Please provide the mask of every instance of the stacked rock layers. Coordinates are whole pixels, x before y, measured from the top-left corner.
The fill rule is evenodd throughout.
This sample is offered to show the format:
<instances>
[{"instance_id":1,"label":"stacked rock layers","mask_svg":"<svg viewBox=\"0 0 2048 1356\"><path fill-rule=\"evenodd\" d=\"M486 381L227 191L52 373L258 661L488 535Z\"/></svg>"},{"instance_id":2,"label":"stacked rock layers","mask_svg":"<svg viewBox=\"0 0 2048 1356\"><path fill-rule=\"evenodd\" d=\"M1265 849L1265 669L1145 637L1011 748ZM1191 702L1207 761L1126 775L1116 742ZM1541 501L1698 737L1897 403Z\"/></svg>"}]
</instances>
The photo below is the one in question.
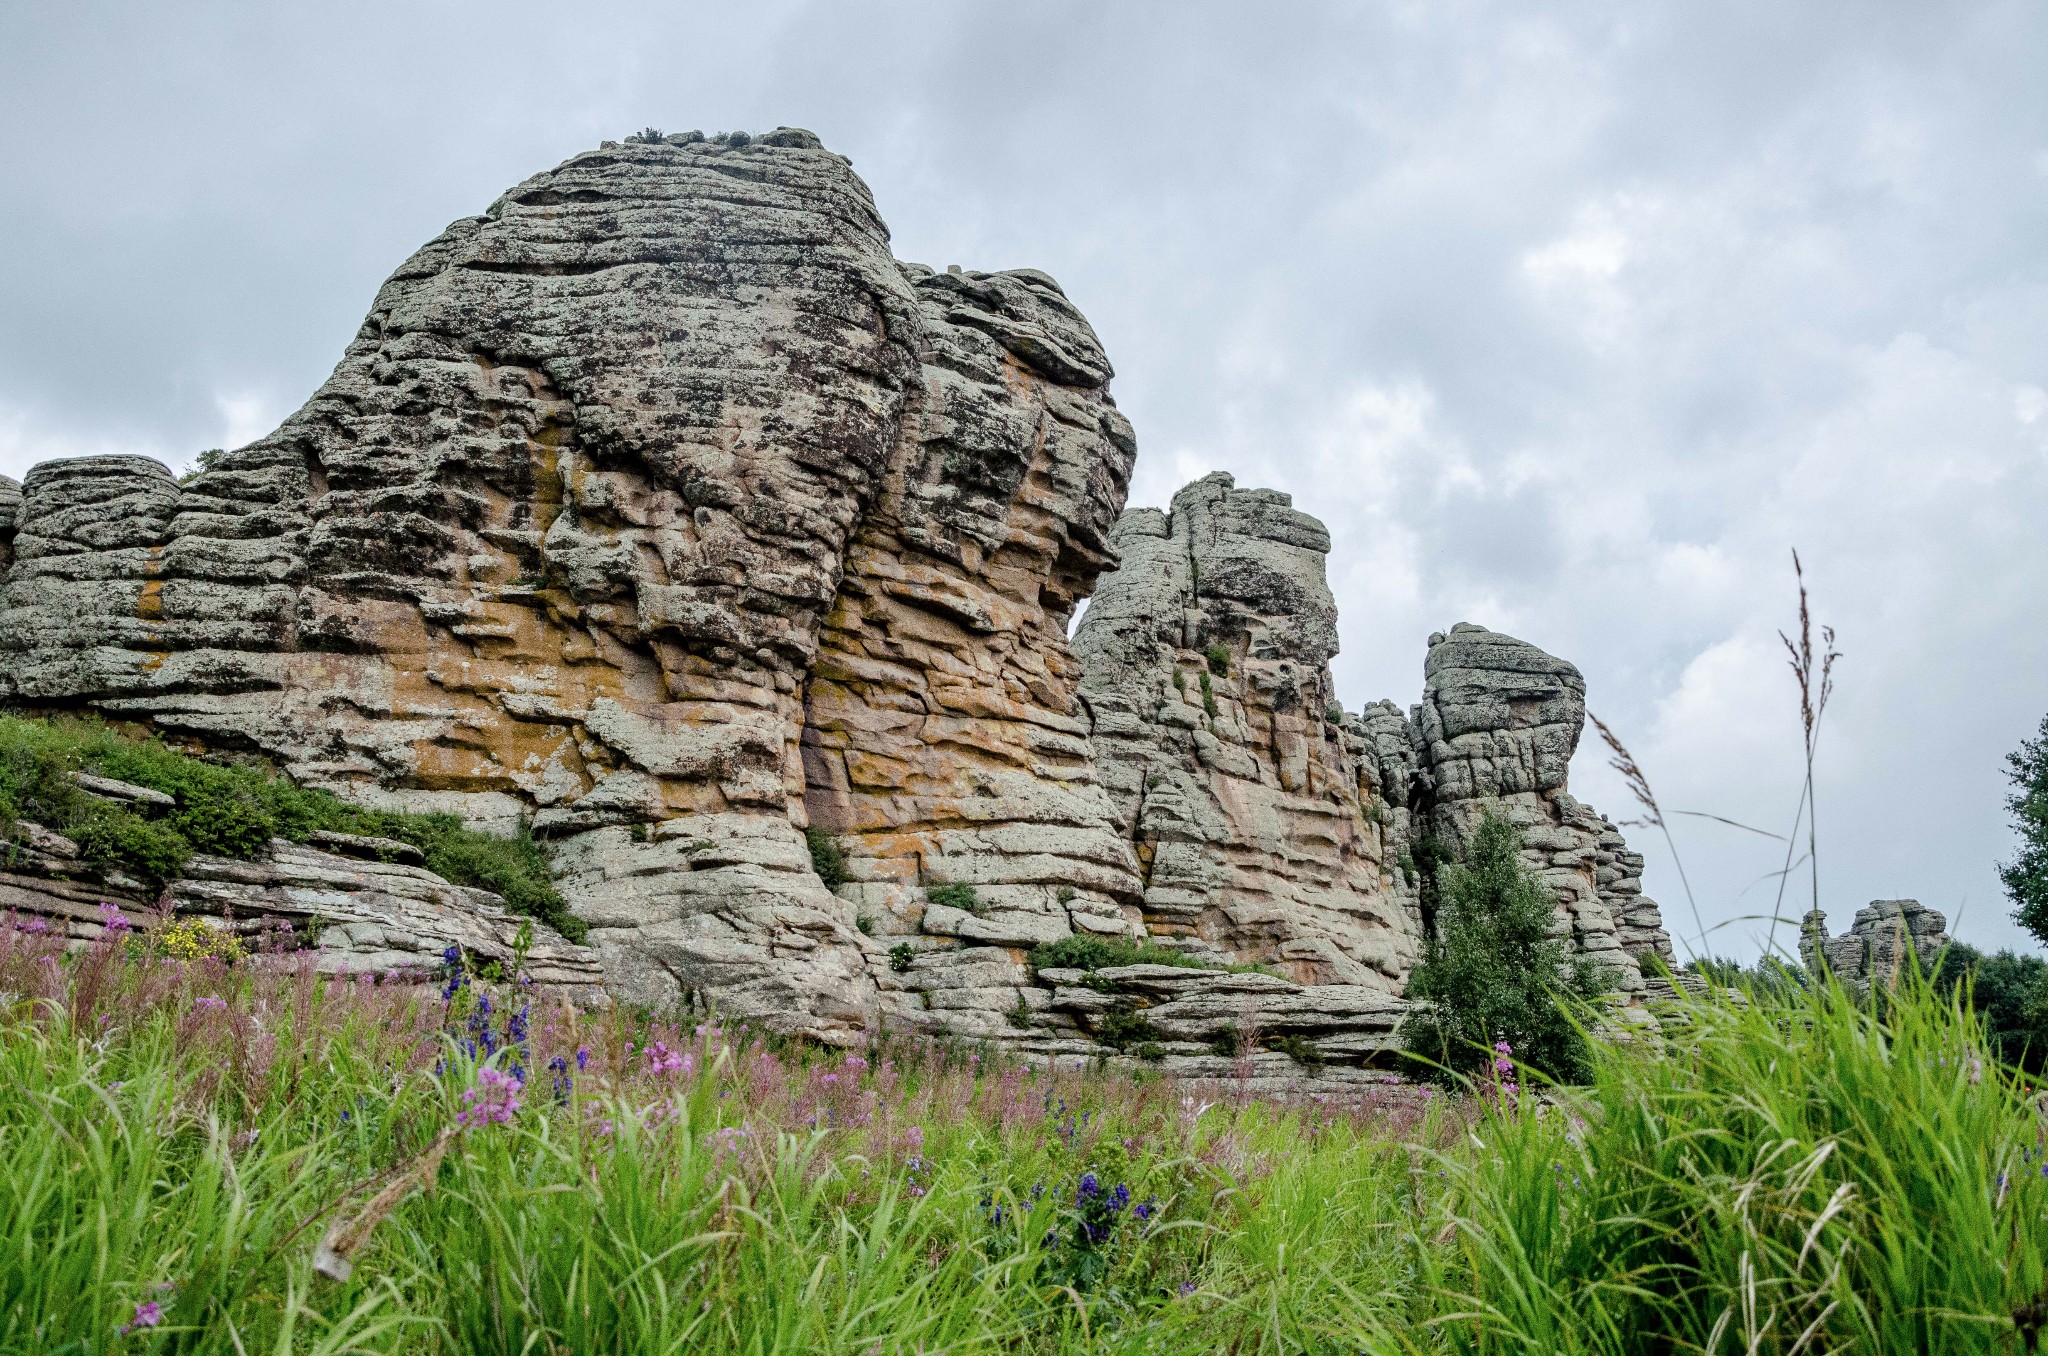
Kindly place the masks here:
<instances>
[{"instance_id":1,"label":"stacked rock layers","mask_svg":"<svg viewBox=\"0 0 2048 1356\"><path fill-rule=\"evenodd\" d=\"M1502 814L1522 830L1527 858L1551 889L1576 950L1605 965L1625 992L1641 990L1643 957L1673 958L1656 904L1641 895L1641 863L1613 824L1569 796L1565 776L1584 724L1584 682L1574 667L1523 642L1465 623L1430 639L1423 701L1405 719L1390 701L1348 715L1335 704L1329 662L1337 650L1335 605L1326 583L1327 531L1276 491L1239 489L1220 472L1183 488L1167 513L1135 508L1119 521L1113 539L1124 563L1102 581L1074 639L1087 673L1081 687L1107 783L1145 871L1144 919L1151 931L1233 961L1260 961L1307 985L1361 985L1397 991L1419 951L1423 931L1415 861L1426 841L1455 856L1486 813Z\"/></svg>"},{"instance_id":2,"label":"stacked rock layers","mask_svg":"<svg viewBox=\"0 0 2048 1356\"><path fill-rule=\"evenodd\" d=\"M875 987L852 904L822 887L803 845L808 766L821 808L874 841L863 860L878 883L957 877L1037 893L1052 876L1080 878L1104 917L1138 892L1075 722L1063 620L1104 564L1135 444L1104 390L1110 370L1085 322L1042 274L939 274L895 262L865 185L807 132L606 146L517 186L480 217L459 220L391 277L331 379L273 435L223 456L185 485L143 458L45 463L28 475L1 602L6 698L34 708L92 705L214 746L259 749L300 780L361 798L508 826L523 817L558 843L564 886L621 996L655 1001L705 989L735 1012L848 1038L873 1019Z\"/></svg>"},{"instance_id":3,"label":"stacked rock layers","mask_svg":"<svg viewBox=\"0 0 2048 1356\"><path fill-rule=\"evenodd\" d=\"M261 752L299 780L352 798L545 835L615 997L660 1003L698 996L789 1030L847 1042L885 1018L1057 1052L1093 1051L1092 988L1033 979L1026 948L1075 933L1156 937L1204 956L1269 963L1272 977L1138 976L1181 1014L1158 1025L1183 1042L1226 1006L1353 1054L1388 1037L1421 930L1410 851L1424 833L1462 834L1482 799L1509 803L1559 889L1583 948L1624 955L1665 947L1620 837L1563 791L1584 691L1574 670L1520 643L1464 627L1431 647L1428 698L1410 721L1386 704L1346 717L1332 699L1335 608L1322 573L1328 534L1282 496L1213 477L1120 520L1136 443L1108 393L1111 368L1087 322L1043 273L935 271L895 261L865 185L808 132L608 144L515 187L481 216L458 221L392 275L329 381L277 431L179 482L155 461L120 457L45 463L0 493L0 701L35 710L96 709L211 748ZM836 893L814 872L805 827L830 836L846 862ZM1076 641L1066 625L1120 554Z\"/></svg>"}]
</instances>

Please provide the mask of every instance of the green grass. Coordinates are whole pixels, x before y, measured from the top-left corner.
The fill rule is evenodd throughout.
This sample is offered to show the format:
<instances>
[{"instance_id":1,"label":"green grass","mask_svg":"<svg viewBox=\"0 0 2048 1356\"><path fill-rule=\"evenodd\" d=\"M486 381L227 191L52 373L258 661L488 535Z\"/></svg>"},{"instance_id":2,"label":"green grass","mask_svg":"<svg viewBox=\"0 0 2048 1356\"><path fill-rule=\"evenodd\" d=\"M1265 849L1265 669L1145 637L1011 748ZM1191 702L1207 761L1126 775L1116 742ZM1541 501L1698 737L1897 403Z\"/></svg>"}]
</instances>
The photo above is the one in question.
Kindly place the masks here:
<instances>
[{"instance_id":1,"label":"green grass","mask_svg":"<svg viewBox=\"0 0 2048 1356\"><path fill-rule=\"evenodd\" d=\"M177 876L195 852L248 859L275 836L302 843L314 829L391 838L420 848L429 868L452 882L495 891L514 911L538 917L575 941L587 931L554 888L545 854L528 834L502 838L466 828L457 815L404 813L353 806L322 790L302 788L259 767L212 762L177 751L156 739L131 737L92 720L0 717L0 820L29 819L74 839L90 865L123 870L154 886ZM76 770L111 777L172 795L177 805L161 817L147 817L80 792L69 779Z\"/></svg>"},{"instance_id":2,"label":"green grass","mask_svg":"<svg viewBox=\"0 0 2048 1356\"><path fill-rule=\"evenodd\" d=\"M1592 1082L1553 1094L1248 1098L1241 1087L1102 1072L1032 1072L983 1051L880 1044L858 1055L766 1043L711 1021L696 1027L629 1012L583 1015L471 979L442 990L339 983L266 964L166 963L112 939L67 956L51 935L0 925L0 1352L1078 1352L2017 1352L2043 1288L2048 1216L2042 1121L2030 1086L1986 1059L1976 1016L1917 980L1877 1007L1828 986L1739 1003L1714 994L1668 1015L1668 1046L1594 1044ZM320 1279L311 1260L321 1238L407 1172L426 1179L368 1231L345 1282ZM519 1066L527 1082L506 1122L453 1128L481 1076ZM163 1326L118 1337L143 1302L163 1305Z\"/></svg>"},{"instance_id":3,"label":"green grass","mask_svg":"<svg viewBox=\"0 0 2048 1356\"><path fill-rule=\"evenodd\" d=\"M1092 971L1100 969L1145 964L1242 973L1272 973L1265 966L1251 964L1228 964L1207 960L1150 942L1142 942L1126 938L1075 934L1051 942L1038 944L1028 955L1033 969L1065 968Z\"/></svg>"}]
</instances>

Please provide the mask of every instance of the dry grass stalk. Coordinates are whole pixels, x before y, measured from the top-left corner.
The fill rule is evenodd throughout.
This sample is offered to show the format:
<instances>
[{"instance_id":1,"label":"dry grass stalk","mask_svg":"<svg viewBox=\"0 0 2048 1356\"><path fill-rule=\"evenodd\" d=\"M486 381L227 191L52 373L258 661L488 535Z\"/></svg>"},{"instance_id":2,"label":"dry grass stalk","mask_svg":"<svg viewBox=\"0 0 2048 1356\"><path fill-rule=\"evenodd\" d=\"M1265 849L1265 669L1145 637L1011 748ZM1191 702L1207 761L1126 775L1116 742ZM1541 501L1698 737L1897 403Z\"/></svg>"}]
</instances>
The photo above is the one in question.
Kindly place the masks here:
<instances>
[{"instance_id":1,"label":"dry grass stalk","mask_svg":"<svg viewBox=\"0 0 2048 1356\"><path fill-rule=\"evenodd\" d=\"M1609 726L1589 710L1587 715L1612 754L1609 764L1623 779L1644 814L1641 820L1624 822L1659 829L1671 853L1694 918L1699 945L1698 955L1704 958L1707 954L1704 924L1680 856L1661 809L1646 775L1632 754Z\"/></svg>"},{"instance_id":2,"label":"dry grass stalk","mask_svg":"<svg viewBox=\"0 0 2048 1356\"><path fill-rule=\"evenodd\" d=\"M1841 655L1834 647L1836 633L1831 626L1821 625L1818 652L1814 643L1814 626L1800 558L1795 548L1792 553L1799 595L1798 641L1781 631L1779 635L1799 689L1805 772L1801 800L1788 841L1786 865L1780 879L1778 900L1772 911L1771 939L1782 911L1785 883L1790 873L1802 815L1808 831L1808 860L1811 884L1811 910L1819 911L1816 807L1814 801L1814 771L1820 727L1832 690L1832 669Z\"/></svg>"},{"instance_id":3,"label":"dry grass stalk","mask_svg":"<svg viewBox=\"0 0 2048 1356\"><path fill-rule=\"evenodd\" d=\"M335 1282L347 1281L352 1273L352 1254L365 1243L377 1225L414 1189L431 1188L443 1157L459 1127L445 1126L428 1149L403 1168L353 1218L337 1221L314 1251L313 1268L317 1275Z\"/></svg>"}]
</instances>

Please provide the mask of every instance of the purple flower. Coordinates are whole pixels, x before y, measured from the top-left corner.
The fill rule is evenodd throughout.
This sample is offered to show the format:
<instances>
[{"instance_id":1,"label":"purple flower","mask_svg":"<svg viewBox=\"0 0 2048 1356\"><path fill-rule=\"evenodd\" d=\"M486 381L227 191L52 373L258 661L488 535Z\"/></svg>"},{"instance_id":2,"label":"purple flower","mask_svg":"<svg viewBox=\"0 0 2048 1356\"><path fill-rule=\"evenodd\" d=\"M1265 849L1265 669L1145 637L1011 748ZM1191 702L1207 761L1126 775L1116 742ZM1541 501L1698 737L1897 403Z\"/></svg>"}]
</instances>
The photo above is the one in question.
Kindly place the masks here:
<instances>
[{"instance_id":1,"label":"purple flower","mask_svg":"<svg viewBox=\"0 0 2048 1356\"><path fill-rule=\"evenodd\" d=\"M110 902L103 901L100 906L104 929L108 934L117 936L129 932L133 926L118 907Z\"/></svg>"},{"instance_id":2,"label":"purple flower","mask_svg":"<svg viewBox=\"0 0 2048 1356\"><path fill-rule=\"evenodd\" d=\"M520 1109L522 1084L519 1079L493 1068L486 1067L478 1070L476 1086L463 1093L462 1100L467 1104L456 1118L458 1124L467 1127L509 1123Z\"/></svg>"},{"instance_id":3,"label":"purple flower","mask_svg":"<svg viewBox=\"0 0 2048 1356\"><path fill-rule=\"evenodd\" d=\"M1182 1282L1176 1289L1180 1297L1185 1298L1192 1294L1196 1288L1196 1283L1192 1280Z\"/></svg>"},{"instance_id":4,"label":"purple flower","mask_svg":"<svg viewBox=\"0 0 2048 1356\"><path fill-rule=\"evenodd\" d=\"M579 1071L583 1071L587 1069L590 1053L587 1046L579 1046L575 1054L576 1063Z\"/></svg>"},{"instance_id":5,"label":"purple flower","mask_svg":"<svg viewBox=\"0 0 2048 1356\"><path fill-rule=\"evenodd\" d=\"M1096 1174L1090 1172L1084 1174L1079 1181L1078 1198L1084 1201L1092 1199L1099 1194L1100 1190L1099 1180Z\"/></svg>"},{"instance_id":6,"label":"purple flower","mask_svg":"<svg viewBox=\"0 0 2048 1356\"><path fill-rule=\"evenodd\" d=\"M694 1072L694 1054L671 1051L664 1042L656 1041L647 1050L650 1072L656 1075L679 1073L686 1077Z\"/></svg>"},{"instance_id":7,"label":"purple flower","mask_svg":"<svg viewBox=\"0 0 2048 1356\"><path fill-rule=\"evenodd\" d=\"M194 1000L194 1010L207 1010L224 1011L228 1005L224 998L212 995L202 995Z\"/></svg>"},{"instance_id":8,"label":"purple flower","mask_svg":"<svg viewBox=\"0 0 2048 1356\"><path fill-rule=\"evenodd\" d=\"M133 1331L157 1327L161 1323L163 1315L161 1305L155 1301L148 1301L137 1304L131 1321L123 1325L117 1330L120 1335L125 1335Z\"/></svg>"}]
</instances>

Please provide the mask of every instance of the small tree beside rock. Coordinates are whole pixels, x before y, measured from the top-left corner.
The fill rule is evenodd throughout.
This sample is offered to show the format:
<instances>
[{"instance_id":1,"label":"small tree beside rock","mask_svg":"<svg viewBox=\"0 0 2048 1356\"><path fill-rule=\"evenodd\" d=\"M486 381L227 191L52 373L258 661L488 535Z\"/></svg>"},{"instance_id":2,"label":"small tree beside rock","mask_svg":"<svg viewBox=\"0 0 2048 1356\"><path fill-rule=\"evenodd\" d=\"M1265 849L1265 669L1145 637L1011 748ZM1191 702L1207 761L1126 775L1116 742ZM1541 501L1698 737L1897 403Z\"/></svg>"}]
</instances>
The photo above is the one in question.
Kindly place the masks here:
<instances>
[{"instance_id":1,"label":"small tree beside rock","mask_svg":"<svg viewBox=\"0 0 2048 1356\"><path fill-rule=\"evenodd\" d=\"M1480 1074L1494 1058L1497 1043L1508 1044L1520 1064L1562 1082L1582 1081L1591 1063L1582 1021L1571 1008L1601 994L1609 985L1602 968L1571 953L1565 939L1555 934L1555 910L1546 889L1520 858L1521 834L1508 820L1489 814L1474 834L1462 860L1446 862L1435 870L1436 925L1424 958L1411 974L1407 995L1419 1005L1400 1028L1404 1047L1430 1075L1444 1082Z\"/></svg>"}]
</instances>

